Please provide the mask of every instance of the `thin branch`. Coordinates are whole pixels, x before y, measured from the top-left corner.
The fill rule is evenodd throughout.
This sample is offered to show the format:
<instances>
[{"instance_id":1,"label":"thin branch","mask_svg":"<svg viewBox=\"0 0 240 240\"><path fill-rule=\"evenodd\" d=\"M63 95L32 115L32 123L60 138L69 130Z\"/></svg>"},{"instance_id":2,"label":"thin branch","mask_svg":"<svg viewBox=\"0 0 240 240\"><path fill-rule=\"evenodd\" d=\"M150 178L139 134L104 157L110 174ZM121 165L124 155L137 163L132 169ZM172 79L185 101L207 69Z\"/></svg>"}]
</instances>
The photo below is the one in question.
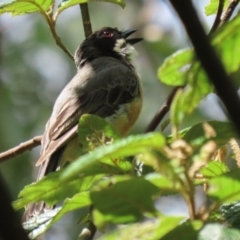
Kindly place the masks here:
<instances>
[{"instance_id":1,"label":"thin branch","mask_svg":"<svg viewBox=\"0 0 240 240\"><path fill-rule=\"evenodd\" d=\"M224 0L219 0L219 3L216 16L212 27L209 33L210 34L212 34L219 26L221 22L221 18L224 6Z\"/></svg>"},{"instance_id":2,"label":"thin branch","mask_svg":"<svg viewBox=\"0 0 240 240\"><path fill-rule=\"evenodd\" d=\"M0 153L0 163L1 163L8 159L13 158L28 150L32 150L35 147L42 144L41 143L42 136L37 136L32 139L22 143L17 146L2 153Z\"/></svg>"},{"instance_id":3,"label":"thin branch","mask_svg":"<svg viewBox=\"0 0 240 240\"><path fill-rule=\"evenodd\" d=\"M81 13L82 17L83 25L86 39L89 35L93 34L92 33L92 29L90 17L88 8L88 4L86 3L82 3L84 4L80 4Z\"/></svg>"},{"instance_id":4,"label":"thin branch","mask_svg":"<svg viewBox=\"0 0 240 240\"><path fill-rule=\"evenodd\" d=\"M92 221L88 221L86 228L85 226L84 228L80 234L78 238L78 240L91 240L93 239L96 232L96 228L94 224L93 225Z\"/></svg>"},{"instance_id":5,"label":"thin branch","mask_svg":"<svg viewBox=\"0 0 240 240\"><path fill-rule=\"evenodd\" d=\"M221 20L220 26L222 25L230 19L233 13L233 12L239 3L239 0L234 0L230 1L230 2L224 14L224 15Z\"/></svg>"},{"instance_id":6,"label":"thin branch","mask_svg":"<svg viewBox=\"0 0 240 240\"><path fill-rule=\"evenodd\" d=\"M56 43L74 62L74 58L73 56L68 50L62 42L60 38L57 34L55 28L56 20L55 16L53 19L52 15L52 11L51 11L48 13L46 13L42 6L35 2L32 2L35 6L39 8L39 11L43 16L47 22L48 25L52 34L53 38L54 38Z\"/></svg>"},{"instance_id":7,"label":"thin branch","mask_svg":"<svg viewBox=\"0 0 240 240\"><path fill-rule=\"evenodd\" d=\"M162 120L169 110L174 97L177 94L175 93L179 90L178 89L184 88L180 86L176 87L174 87L163 104L161 106L159 110L154 117L150 123L145 131L146 133L149 132L154 131L158 125Z\"/></svg>"},{"instance_id":8,"label":"thin branch","mask_svg":"<svg viewBox=\"0 0 240 240\"><path fill-rule=\"evenodd\" d=\"M187 0L182 1L176 0L169 0L177 12L183 23L185 27L189 37L193 45L198 58L203 67L208 75L210 80L214 86L218 95L221 99L225 106L234 125L240 137L240 101L237 93L231 82L231 80L228 76L221 62L214 51L206 35L198 17L191 1ZM191 19L191 21L188 20Z\"/></svg>"},{"instance_id":9,"label":"thin branch","mask_svg":"<svg viewBox=\"0 0 240 240\"><path fill-rule=\"evenodd\" d=\"M22 240L29 240L29 239L26 232L25 231L22 227L19 219L16 213L13 209L11 203L12 201L10 197L8 189L1 175L0 176L0 190L1 194L0 201L0 239L9 240L13 239Z\"/></svg>"}]
</instances>

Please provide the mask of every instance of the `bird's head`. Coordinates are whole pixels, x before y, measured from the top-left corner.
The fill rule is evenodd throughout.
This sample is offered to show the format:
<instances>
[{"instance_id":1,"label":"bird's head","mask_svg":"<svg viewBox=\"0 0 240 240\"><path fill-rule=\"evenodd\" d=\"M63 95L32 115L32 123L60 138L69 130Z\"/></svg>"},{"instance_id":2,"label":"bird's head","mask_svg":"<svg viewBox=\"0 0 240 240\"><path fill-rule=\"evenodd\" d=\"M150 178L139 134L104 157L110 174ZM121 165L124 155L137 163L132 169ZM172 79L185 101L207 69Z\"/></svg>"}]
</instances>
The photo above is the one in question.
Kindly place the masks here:
<instances>
[{"instance_id":1,"label":"bird's head","mask_svg":"<svg viewBox=\"0 0 240 240\"><path fill-rule=\"evenodd\" d=\"M142 38L133 38L129 39L127 38L137 30L133 29L125 31L120 31L116 28L104 27L99 30L95 31L95 32L85 39L76 52L75 57L75 61L77 65L83 61L90 61L96 58L105 56L120 57L125 57L128 61L133 51L134 53L134 48L132 45L142 40Z\"/></svg>"}]
</instances>

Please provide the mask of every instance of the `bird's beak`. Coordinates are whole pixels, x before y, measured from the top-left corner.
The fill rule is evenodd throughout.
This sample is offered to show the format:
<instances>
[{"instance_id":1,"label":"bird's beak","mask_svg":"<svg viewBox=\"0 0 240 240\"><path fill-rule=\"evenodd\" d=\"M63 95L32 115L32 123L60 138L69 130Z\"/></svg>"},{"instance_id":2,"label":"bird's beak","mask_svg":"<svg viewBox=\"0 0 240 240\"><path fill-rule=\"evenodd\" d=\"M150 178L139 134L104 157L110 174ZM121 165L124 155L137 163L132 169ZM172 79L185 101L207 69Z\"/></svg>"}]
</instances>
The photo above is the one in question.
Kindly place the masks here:
<instances>
[{"instance_id":1,"label":"bird's beak","mask_svg":"<svg viewBox=\"0 0 240 240\"><path fill-rule=\"evenodd\" d=\"M137 43L138 42L143 40L143 38L136 38L130 39L126 39L128 37L132 34L137 31L136 29L132 29L130 30L124 31L121 36L126 40L126 42L132 45Z\"/></svg>"}]
</instances>

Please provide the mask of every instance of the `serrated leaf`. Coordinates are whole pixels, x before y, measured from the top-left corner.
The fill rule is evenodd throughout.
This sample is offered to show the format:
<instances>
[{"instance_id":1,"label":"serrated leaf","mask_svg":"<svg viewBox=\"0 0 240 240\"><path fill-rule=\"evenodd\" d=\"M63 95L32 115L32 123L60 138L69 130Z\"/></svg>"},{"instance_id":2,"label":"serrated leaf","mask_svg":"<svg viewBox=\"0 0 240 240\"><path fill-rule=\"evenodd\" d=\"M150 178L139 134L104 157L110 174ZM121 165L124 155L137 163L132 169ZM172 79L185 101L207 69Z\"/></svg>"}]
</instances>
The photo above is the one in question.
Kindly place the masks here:
<instances>
[{"instance_id":1,"label":"serrated leaf","mask_svg":"<svg viewBox=\"0 0 240 240\"><path fill-rule=\"evenodd\" d=\"M218 177L210 179L208 182L209 186L207 194L215 201L219 204L224 203L228 203L239 200L240 198L240 168L236 170L228 173L226 173Z\"/></svg>"},{"instance_id":2,"label":"serrated leaf","mask_svg":"<svg viewBox=\"0 0 240 240\"><path fill-rule=\"evenodd\" d=\"M208 224L200 231L199 235L198 240L212 240L214 235L214 240L235 240L240 239L240 231L239 231L235 229L229 229L225 227L222 225L216 223L214 224Z\"/></svg>"},{"instance_id":3,"label":"serrated leaf","mask_svg":"<svg viewBox=\"0 0 240 240\"><path fill-rule=\"evenodd\" d=\"M53 3L53 0L17 0L8 2L2 3L0 3L0 14L7 13L11 13L12 16L20 15L30 13L42 11L47 11Z\"/></svg>"},{"instance_id":4,"label":"serrated leaf","mask_svg":"<svg viewBox=\"0 0 240 240\"><path fill-rule=\"evenodd\" d=\"M231 123L227 122L213 121L208 121L205 123L208 123L214 130L216 134L216 136L214 137L208 138L208 140L212 140L220 147L226 144L229 140L235 136L236 136L236 132L233 127ZM183 139L189 143L193 144L199 142L200 144L206 139L203 127L203 123L198 123L189 129L184 136Z\"/></svg>"},{"instance_id":5,"label":"serrated leaf","mask_svg":"<svg viewBox=\"0 0 240 240\"><path fill-rule=\"evenodd\" d=\"M68 8L75 5L80 4L91 2L107 2L119 5L123 8L125 7L125 0L63 0L60 5L59 5L57 10L57 14L61 13L64 9Z\"/></svg>"},{"instance_id":6,"label":"serrated leaf","mask_svg":"<svg viewBox=\"0 0 240 240\"><path fill-rule=\"evenodd\" d=\"M102 178L103 175L99 174L100 175L84 176L75 176L74 178L70 178L64 182L59 181L59 177L61 174L62 170L56 172L49 174L41 180L37 182L27 186L21 191L19 195L19 199L14 202L13 205L15 209L19 209L23 207L32 202L37 202L44 201L51 206L61 201L66 199L67 197L71 197L77 193L81 191L85 191L89 190L92 185L98 180Z\"/></svg>"},{"instance_id":7,"label":"serrated leaf","mask_svg":"<svg viewBox=\"0 0 240 240\"><path fill-rule=\"evenodd\" d=\"M211 0L211 1L205 8L205 12L207 16L214 14L216 14L218 9L219 4L219 0ZM223 0L224 4L224 8L223 9L225 10L229 2L229 0Z\"/></svg>"},{"instance_id":8,"label":"serrated leaf","mask_svg":"<svg viewBox=\"0 0 240 240\"><path fill-rule=\"evenodd\" d=\"M143 223L133 224L127 226L116 230L107 234L103 235L99 240L114 240L118 239L127 240L131 240L135 239L142 240L150 239L153 240L157 240L162 239L162 237L172 230L177 226L178 226L183 219L182 217L177 217L165 216L153 221L148 221Z\"/></svg>"},{"instance_id":9,"label":"serrated leaf","mask_svg":"<svg viewBox=\"0 0 240 240\"><path fill-rule=\"evenodd\" d=\"M150 148L156 149L160 149L164 146L165 142L164 136L159 133L149 133L149 134L130 136L126 138L120 140L108 146L103 146L96 149L88 154L84 155L74 162L68 166L66 168L62 173L62 179L63 181L67 179L72 176L76 175L83 169L98 161L103 161L110 159L115 159L129 156L137 154L141 152Z\"/></svg>"},{"instance_id":10,"label":"serrated leaf","mask_svg":"<svg viewBox=\"0 0 240 240\"><path fill-rule=\"evenodd\" d=\"M78 134L80 141L83 146L83 148L87 148L89 147L89 143L91 143L90 138L94 140L91 141L95 141L97 146L97 144L100 145L109 144L105 141L111 142L110 143L114 140L116 140L120 139L120 136L116 129L109 123L105 120L104 119L94 115L86 114L80 118L80 119L78 127Z\"/></svg>"},{"instance_id":11,"label":"serrated leaf","mask_svg":"<svg viewBox=\"0 0 240 240\"><path fill-rule=\"evenodd\" d=\"M125 180L124 176L122 181L120 176L120 182L115 178L111 179L112 185L99 191L94 191L90 192L90 196L95 209L97 209L104 217L104 222L119 223L127 223L136 221L142 219L144 213L156 213L154 206L153 197L159 193L159 189L152 184L148 181L141 177L136 177Z\"/></svg>"},{"instance_id":12,"label":"serrated leaf","mask_svg":"<svg viewBox=\"0 0 240 240\"><path fill-rule=\"evenodd\" d=\"M203 175L204 178L211 178L219 176L225 173L229 172L229 170L227 166L224 163L216 161L212 161L207 164L207 165L202 168L201 168L199 172Z\"/></svg>"}]
</instances>

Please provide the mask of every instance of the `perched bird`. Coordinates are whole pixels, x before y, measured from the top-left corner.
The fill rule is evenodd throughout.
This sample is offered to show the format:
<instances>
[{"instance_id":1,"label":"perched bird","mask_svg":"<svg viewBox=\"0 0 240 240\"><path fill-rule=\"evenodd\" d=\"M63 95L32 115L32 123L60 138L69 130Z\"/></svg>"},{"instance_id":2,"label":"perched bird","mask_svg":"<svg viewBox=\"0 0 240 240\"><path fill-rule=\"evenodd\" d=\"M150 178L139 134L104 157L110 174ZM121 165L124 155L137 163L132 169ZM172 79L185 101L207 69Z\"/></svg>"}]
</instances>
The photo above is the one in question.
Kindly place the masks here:
<instances>
[{"instance_id":1,"label":"perched bird","mask_svg":"<svg viewBox=\"0 0 240 240\"><path fill-rule=\"evenodd\" d=\"M40 157L36 165L40 167L37 180L41 179L47 174L57 170L61 161L72 161L77 153L76 148L80 146L76 144L78 139L77 134L79 117L85 113L93 114L103 118L110 122L119 132L122 136L126 135L137 119L140 113L142 106L142 91L139 77L134 67L131 63L131 55L134 50L132 45L142 40L141 38L126 39L137 30L120 31L115 28L108 27L104 27L86 38L76 51L74 59L77 69L77 73L73 79L67 84L58 97L53 108L52 114L46 125L45 131L43 135ZM35 203L29 205L26 210L23 217L23 222L43 212L47 207L44 202L35 204Z\"/></svg>"}]
</instances>

